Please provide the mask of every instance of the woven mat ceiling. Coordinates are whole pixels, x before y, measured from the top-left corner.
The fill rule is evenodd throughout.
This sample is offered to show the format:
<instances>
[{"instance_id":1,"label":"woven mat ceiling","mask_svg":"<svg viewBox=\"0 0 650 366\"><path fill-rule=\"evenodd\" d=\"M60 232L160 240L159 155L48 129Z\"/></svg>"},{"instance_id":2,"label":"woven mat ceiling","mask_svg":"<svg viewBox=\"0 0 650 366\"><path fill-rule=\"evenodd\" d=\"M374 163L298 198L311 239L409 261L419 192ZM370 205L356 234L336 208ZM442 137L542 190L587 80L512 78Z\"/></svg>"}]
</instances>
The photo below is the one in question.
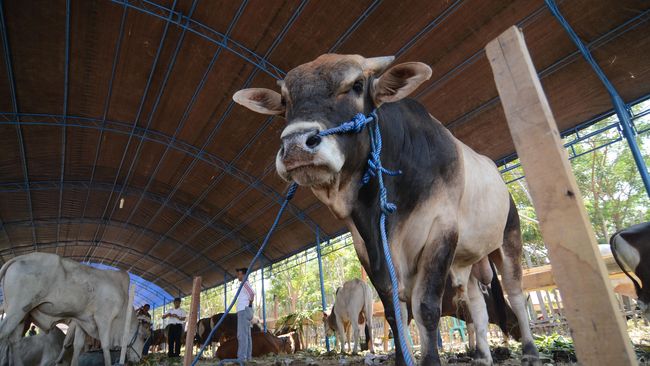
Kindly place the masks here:
<instances>
[{"instance_id":1,"label":"woven mat ceiling","mask_svg":"<svg viewBox=\"0 0 650 366\"><path fill-rule=\"evenodd\" d=\"M53 252L78 260L98 262L130 270L173 294L190 292L192 276L201 275L206 288L218 284L251 259L273 219L286 186L274 173L274 158L283 121L258 115L230 102L232 93L245 86L272 87L285 72L326 52L355 53L367 56L396 55L399 61L421 61L433 66L433 77L413 95L468 145L496 160L514 152L483 46L513 24L521 26L561 131L612 109L608 95L541 0L373 1L250 1L242 3L229 0L124 1L92 0L2 1L2 54L0 65L0 260L33 251ZM572 0L560 2L560 7L628 103L650 93L650 48L649 1ZM264 256L267 264L313 244L317 227L324 239L345 229L306 188L298 192Z\"/></svg>"}]
</instances>

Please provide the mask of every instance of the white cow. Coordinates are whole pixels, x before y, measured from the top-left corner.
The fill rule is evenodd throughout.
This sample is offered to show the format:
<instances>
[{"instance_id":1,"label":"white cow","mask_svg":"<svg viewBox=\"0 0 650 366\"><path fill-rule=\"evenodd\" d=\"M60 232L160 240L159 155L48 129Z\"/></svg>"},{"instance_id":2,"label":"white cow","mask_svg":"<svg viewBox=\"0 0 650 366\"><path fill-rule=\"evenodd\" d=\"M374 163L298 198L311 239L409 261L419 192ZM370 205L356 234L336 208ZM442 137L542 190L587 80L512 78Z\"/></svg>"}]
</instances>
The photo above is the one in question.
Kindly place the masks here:
<instances>
[{"instance_id":1,"label":"white cow","mask_svg":"<svg viewBox=\"0 0 650 366\"><path fill-rule=\"evenodd\" d=\"M354 347L352 351L353 354L357 354L360 329L361 325L365 325L365 335L369 350L374 353L374 347L372 339L372 308L373 304L371 291L368 285L364 282L358 279L354 279L344 283L342 287L337 290L335 302L330 315L324 314L324 320L327 336L335 331L341 353L344 351L344 342L347 346L347 350L350 351L350 328L352 328Z\"/></svg>"},{"instance_id":2,"label":"white cow","mask_svg":"<svg viewBox=\"0 0 650 366\"><path fill-rule=\"evenodd\" d=\"M0 342L0 366L49 366L54 365L60 350L62 348L65 335L62 331L55 327L47 333L44 332L35 336L26 337L22 338L17 341L4 340ZM61 359L57 366L66 366L70 364L70 352L66 352Z\"/></svg>"},{"instance_id":3,"label":"white cow","mask_svg":"<svg viewBox=\"0 0 650 366\"><path fill-rule=\"evenodd\" d=\"M99 270L53 254L43 253L31 253L8 260L0 270L0 279L2 280L6 318L0 325L0 340L10 338L17 340L21 335L23 320L28 313L41 329L51 329L58 323L67 319L73 319L83 331L101 342L105 365L111 366L110 348L121 345L128 302L129 277L126 271ZM131 341L127 354L128 361L139 361L148 330L138 326L137 316L133 313L129 332ZM75 366L76 358L71 364Z\"/></svg>"}]
</instances>

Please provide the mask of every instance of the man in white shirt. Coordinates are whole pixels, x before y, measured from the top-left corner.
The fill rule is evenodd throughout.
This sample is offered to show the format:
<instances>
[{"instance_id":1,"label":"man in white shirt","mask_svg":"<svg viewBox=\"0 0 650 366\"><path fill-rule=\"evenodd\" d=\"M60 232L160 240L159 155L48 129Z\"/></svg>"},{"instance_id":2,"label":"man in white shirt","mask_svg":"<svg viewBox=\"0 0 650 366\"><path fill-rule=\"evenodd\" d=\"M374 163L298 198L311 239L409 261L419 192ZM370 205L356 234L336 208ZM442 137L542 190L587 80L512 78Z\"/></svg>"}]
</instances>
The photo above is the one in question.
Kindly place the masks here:
<instances>
[{"instance_id":1,"label":"man in white shirt","mask_svg":"<svg viewBox=\"0 0 650 366\"><path fill-rule=\"evenodd\" d=\"M183 332L183 328L186 317L186 312L182 309L180 309L181 299L179 298L175 298L173 303L175 309L171 309L164 314L162 319L167 319L168 329L168 357L180 357L181 339Z\"/></svg>"},{"instance_id":2,"label":"man in white shirt","mask_svg":"<svg viewBox=\"0 0 650 366\"><path fill-rule=\"evenodd\" d=\"M251 321L253 318L253 308L252 306L255 294L248 281L245 281L241 291L237 299L237 333L238 347L237 358L242 361L247 361L252 359ZM236 272L238 280L242 283L248 268L238 268Z\"/></svg>"}]
</instances>

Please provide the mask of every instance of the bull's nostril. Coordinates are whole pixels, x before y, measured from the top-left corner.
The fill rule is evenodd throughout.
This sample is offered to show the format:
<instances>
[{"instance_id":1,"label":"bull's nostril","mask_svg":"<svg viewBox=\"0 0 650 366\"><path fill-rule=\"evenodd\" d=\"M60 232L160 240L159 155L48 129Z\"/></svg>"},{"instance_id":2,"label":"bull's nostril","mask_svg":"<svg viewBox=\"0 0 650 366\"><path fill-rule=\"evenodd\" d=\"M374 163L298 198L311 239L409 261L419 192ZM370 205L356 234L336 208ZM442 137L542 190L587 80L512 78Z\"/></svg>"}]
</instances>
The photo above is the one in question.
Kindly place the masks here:
<instances>
[{"instance_id":1,"label":"bull's nostril","mask_svg":"<svg viewBox=\"0 0 650 366\"><path fill-rule=\"evenodd\" d=\"M322 139L320 135L316 134L309 137L306 141L306 145L311 149L312 149L319 145Z\"/></svg>"}]
</instances>

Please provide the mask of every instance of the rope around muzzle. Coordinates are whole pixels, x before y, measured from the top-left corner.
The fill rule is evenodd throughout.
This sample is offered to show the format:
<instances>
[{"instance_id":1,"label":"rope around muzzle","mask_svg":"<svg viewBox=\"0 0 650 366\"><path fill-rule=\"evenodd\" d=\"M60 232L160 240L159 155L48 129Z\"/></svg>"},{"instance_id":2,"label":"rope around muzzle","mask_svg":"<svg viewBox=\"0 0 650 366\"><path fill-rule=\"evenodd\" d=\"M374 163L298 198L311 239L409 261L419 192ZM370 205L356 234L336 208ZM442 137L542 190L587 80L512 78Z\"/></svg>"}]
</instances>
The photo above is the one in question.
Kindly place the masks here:
<instances>
[{"instance_id":1,"label":"rope around muzzle","mask_svg":"<svg viewBox=\"0 0 650 366\"><path fill-rule=\"evenodd\" d=\"M362 113L356 114L352 120L342 123L336 127L319 132L318 136L324 137L339 134L361 133L366 126L372 125L368 128L370 139L371 151L367 162L368 166L362 178L362 184L367 184L373 176L377 178L379 187L379 204L381 211L379 223L382 245L389 272L392 289L392 300L400 345L406 365L411 366L415 364L409 348L407 344L400 304L398 290L398 283L386 231L386 216L394 212L397 208L395 204L388 201L388 196L383 178L384 174L392 177L403 173L399 170L395 171L384 168L381 162L382 139L376 109L366 116ZM249 265L246 274L230 304L224 314L211 331L191 365L195 366L207 346L210 342L215 332L223 322L226 314L230 313L253 267L268 244L271 235L276 228L280 219L288 204L295 194L299 184L294 182L289 187L286 197L279 210L274 222L255 256Z\"/></svg>"}]
</instances>

